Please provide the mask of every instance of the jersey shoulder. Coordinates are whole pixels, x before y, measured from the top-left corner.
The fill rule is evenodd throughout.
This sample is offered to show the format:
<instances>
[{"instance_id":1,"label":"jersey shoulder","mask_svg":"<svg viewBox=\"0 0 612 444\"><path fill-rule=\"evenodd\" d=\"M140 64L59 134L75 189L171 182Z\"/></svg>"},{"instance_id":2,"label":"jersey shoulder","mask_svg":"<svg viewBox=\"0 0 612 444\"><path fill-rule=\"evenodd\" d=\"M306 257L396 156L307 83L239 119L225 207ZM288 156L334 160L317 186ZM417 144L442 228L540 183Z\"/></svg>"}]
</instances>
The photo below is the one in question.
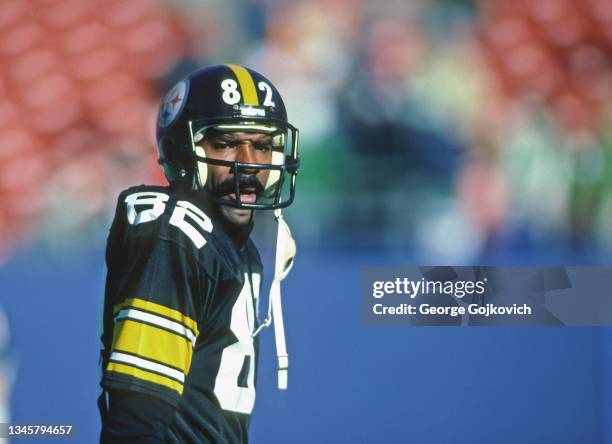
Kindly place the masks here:
<instances>
[{"instance_id":1,"label":"jersey shoulder","mask_svg":"<svg viewBox=\"0 0 612 444\"><path fill-rule=\"evenodd\" d=\"M109 240L110 246L112 237L127 246L137 242L139 246L160 241L165 241L187 251L196 261L201 262L209 273L221 269L225 272L238 271L240 259L231 240L223 231L221 225L209 209L195 198L194 193L187 193L160 186L141 185L126 189L120 193Z\"/></svg>"}]
</instances>

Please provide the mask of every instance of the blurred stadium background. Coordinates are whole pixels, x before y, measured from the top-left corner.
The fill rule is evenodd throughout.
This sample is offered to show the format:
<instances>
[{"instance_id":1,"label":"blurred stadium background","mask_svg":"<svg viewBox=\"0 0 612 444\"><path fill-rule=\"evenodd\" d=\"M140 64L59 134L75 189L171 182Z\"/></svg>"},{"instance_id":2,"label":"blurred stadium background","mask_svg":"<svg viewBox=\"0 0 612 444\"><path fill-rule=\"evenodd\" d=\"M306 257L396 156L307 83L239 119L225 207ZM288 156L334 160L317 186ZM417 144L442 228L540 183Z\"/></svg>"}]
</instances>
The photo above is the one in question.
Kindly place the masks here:
<instances>
[{"instance_id":1,"label":"blurred stadium background","mask_svg":"<svg viewBox=\"0 0 612 444\"><path fill-rule=\"evenodd\" d=\"M78 442L94 442L99 426L95 410L97 347L95 319L104 279L103 247L118 192L129 185L164 182L155 154L154 121L160 94L181 76L202 65L239 61L267 75L284 95L291 122L301 129L302 166L296 203L286 214L300 246L296 268L285 289L292 371L289 393L275 393L272 344L264 340L258 399L252 430L254 442L469 442L612 443L612 330L593 328L448 329L366 328L359 323L359 268L366 266L414 264L609 264L612 255L612 2L608 0L378 0L223 0L0 0L0 297L10 328L0 335L0 396L9 400L0 413L14 422L75 423ZM271 225L263 217L256 235L266 257L270 257Z\"/></svg>"}]
</instances>

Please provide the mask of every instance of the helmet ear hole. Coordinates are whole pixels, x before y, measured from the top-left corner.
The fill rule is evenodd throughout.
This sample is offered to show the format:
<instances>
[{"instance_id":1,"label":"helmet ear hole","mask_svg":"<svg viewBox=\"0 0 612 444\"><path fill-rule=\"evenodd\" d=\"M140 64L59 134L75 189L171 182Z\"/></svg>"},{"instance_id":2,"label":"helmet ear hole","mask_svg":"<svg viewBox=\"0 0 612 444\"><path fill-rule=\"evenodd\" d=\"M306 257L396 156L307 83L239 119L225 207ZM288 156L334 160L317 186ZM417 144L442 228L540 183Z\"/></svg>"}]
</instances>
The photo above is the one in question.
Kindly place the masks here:
<instances>
[{"instance_id":1,"label":"helmet ear hole","mask_svg":"<svg viewBox=\"0 0 612 444\"><path fill-rule=\"evenodd\" d=\"M191 185L193 174L192 168L189 167L190 163L188 159L184 159L180 154L182 150L177 149L176 145L172 139L168 137L163 137L158 141L159 161L163 165L164 173L170 184L190 187Z\"/></svg>"}]
</instances>

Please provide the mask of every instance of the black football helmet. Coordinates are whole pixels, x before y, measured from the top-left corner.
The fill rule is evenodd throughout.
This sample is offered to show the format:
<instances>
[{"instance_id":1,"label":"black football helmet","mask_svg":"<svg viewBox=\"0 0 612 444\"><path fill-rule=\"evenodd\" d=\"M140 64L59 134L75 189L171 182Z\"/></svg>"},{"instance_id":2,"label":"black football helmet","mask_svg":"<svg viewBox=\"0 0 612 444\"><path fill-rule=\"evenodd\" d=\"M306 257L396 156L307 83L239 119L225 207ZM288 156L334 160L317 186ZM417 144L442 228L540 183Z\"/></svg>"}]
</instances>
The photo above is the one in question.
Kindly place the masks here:
<instances>
[{"instance_id":1,"label":"black football helmet","mask_svg":"<svg viewBox=\"0 0 612 444\"><path fill-rule=\"evenodd\" d=\"M286 110L280 94L271 82L259 73L239 65L227 64L198 70L179 81L166 95L161 103L158 115L156 132L159 161L169 182L173 185L196 190L205 190L208 164L227 166L233 170L236 200L225 199L208 192L211 199L221 204L240 208L263 209L278 209L290 205L294 199L296 174L299 167L298 146L298 130L288 122ZM220 160L207 157L203 147L199 145L210 129L220 132L253 132L270 134L272 142L271 163L267 164ZM264 189L253 204L240 201L240 178L242 171L247 170L270 170Z\"/></svg>"}]
</instances>

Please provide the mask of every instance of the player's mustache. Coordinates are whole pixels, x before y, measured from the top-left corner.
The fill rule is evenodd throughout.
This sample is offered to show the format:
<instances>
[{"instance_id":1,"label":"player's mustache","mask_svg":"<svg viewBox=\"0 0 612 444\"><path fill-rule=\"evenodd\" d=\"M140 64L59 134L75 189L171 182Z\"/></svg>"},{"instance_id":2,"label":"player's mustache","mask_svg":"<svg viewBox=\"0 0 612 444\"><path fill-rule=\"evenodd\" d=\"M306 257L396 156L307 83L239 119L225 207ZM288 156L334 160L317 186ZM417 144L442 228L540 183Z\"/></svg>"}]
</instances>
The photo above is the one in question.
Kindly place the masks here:
<instances>
[{"instance_id":1,"label":"player's mustache","mask_svg":"<svg viewBox=\"0 0 612 444\"><path fill-rule=\"evenodd\" d=\"M263 186L254 174L249 175L240 175L238 179L239 181L239 188L242 193L247 189L250 191L253 190L257 195L261 193L264 188ZM235 178L228 178L219 184L216 188L216 194L220 196L226 195L231 193L235 193Z\"/></svg>"}]
</instances>

